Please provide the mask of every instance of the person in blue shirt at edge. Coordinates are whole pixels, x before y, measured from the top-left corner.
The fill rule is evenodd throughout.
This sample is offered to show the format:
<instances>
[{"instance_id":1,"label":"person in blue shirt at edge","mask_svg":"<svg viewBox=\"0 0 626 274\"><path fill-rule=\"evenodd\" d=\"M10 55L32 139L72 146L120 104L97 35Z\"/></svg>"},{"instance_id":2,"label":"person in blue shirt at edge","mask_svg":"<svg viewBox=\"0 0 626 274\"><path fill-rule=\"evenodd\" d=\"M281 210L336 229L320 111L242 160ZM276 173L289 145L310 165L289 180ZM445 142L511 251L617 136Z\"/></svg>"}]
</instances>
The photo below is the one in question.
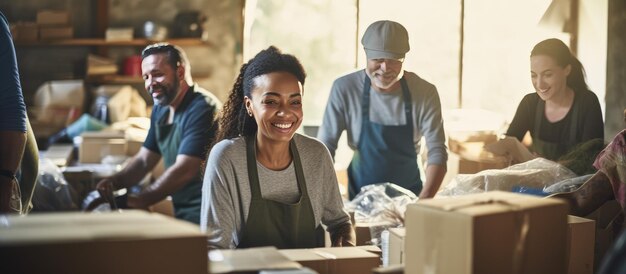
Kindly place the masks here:
<instances>
[{"instance_id":1,"label":"person in blue shirt at edge","mask_svg":"<svg viewBox=\"0 0 626 274\"><path fill-rule=\"evenodd\" d=\"M531 52L530 57L531 80L536 92L530 93L523 98L505 135L515 137L521 142L528 131L532 139L531 151L544 158L555 161L579 144L596 139L604 139L604 128L600 105L597 96L589 90L584 77L584 68L580 62L562 41L553 38L544 40L535 45Z\"/></svg>"},{"instance_id":2,"label":"person in blue shirt at edge","mask_svg":"<svg viewBox=\"0 0 626 274\"><path fill-rule=\"evenodd\" d=\"M208 233L208 245L212 248L227 249L263 246L274 246L278 248L307 248L324 246L324 232L321 225L326 225L333 246L354 245L354 234L348 214L344 211L331 156L325 146L318 140L295 133L303 119L302 101L304 94L305 71L299 61L292 55L284 54L272 46L263 50L241 67L239 75L224 107L216 140L207 161L203 187L201 229Z\"/></svg>"},{"instance_id":3,"label":"person in blue shirt at edge","mask_svg":"<svg viewBox=\"0 0 626 274\"><path fill-rule=\"evenodd\" d=\"M360 191L361 187L376 183L391 182L410 190L421 198L431 198L437 193L446 172L447 155L440 100L435 86L411 72L402 70L405 54L410 50L407 30L399 23L391 21L378 21L371 24L366 30L361 40L367 59L366 68L338 78L333 84L318 137L328 148L334 157L338 141L343 131L347 130L348 144L355 152L348 169L350 200ZM426 179L423 184L417 162L421 137L425 136L428 152L426 172Z\"/></svg>"},{"instance_id":4,"label":"person in blue shirt at edge","mask_svg":"<svg viewBox=\"0 0 626 274\"><path fill-rule=\"evenodd\" d=\"M137 195L127 195L127 207L144 209L171 195L176 218L199 224L200 214L202 180L201 173L202 162L206 157L209 146L214 138L217 124L215 120L221 104L215 96L192 82L189 60L182 49L174 45L159 43L145 47L142 53L142 73L147 91L151 94L155 104L152 111L150 129L141 149L120 172L102 180L96 185L99 193L110 193L114 189L127 188L137 184L149 172L154 168L163 156L165 171L158 179Z\"/></svg>"},{"instance_id":5,"label":"person in blue shirt at edge","mask_svg":"<svg viewBox=\"0 0 626 274\"><path fill-rule=\"evenodd\" d=\"M0 214L12 213L25 214L31 209L31 203L37 178L39 161L37 144L26 113L26 107L21 89L20 80L15 50L7 19L0 11Z\"/></svg>"}]
</instances>

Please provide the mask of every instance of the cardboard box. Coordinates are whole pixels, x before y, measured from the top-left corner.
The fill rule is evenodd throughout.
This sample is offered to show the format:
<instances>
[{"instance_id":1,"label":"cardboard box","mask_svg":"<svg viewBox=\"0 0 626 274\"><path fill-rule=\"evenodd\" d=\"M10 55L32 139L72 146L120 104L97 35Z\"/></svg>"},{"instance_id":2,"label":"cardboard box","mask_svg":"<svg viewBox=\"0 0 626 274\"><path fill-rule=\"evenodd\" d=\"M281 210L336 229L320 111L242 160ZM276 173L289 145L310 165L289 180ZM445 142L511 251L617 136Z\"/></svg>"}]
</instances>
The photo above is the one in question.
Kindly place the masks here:
<instances>
[{"instance_id":1,"label":"cardboard box","mask_svg":"<svg viewBox=\"0 0 626 274\"><path fill-rule=\"evenodd\" d=\"M329 248L299 249L289 249L279 250L283 255L293 261L295 261L304 266L312 269L320 273L333 274L342 274L346 273L355 274L370 274L372 270L380 265L380 259L377 255L356 247L333 247Z\"/></svg>"},{"instance_id":2,"label":"cardboard box","mask_svg":"<svg viewBox=\"0 0 626 274\"><path fill-rule=\"evenodd\" d=\"M458 274L481 273L518 273L522 274L548 273L557 274L566 272L566 238L568 205L561 200L497 191L420 201L407 207L406 214L405 260L406 273L453 273Z\"/></svg>"},{"instance_id":3,"label":"cardboard box","mask_svg":"<svg viewBox=\"0 0 626 274\"><path fill-rule=\"evenodd\" d=\"M355 246L358 248L366 251L378 255L376 256L382 257L382 251L378 246L374 245L364 245L360 246Z\"/></svg>"},{"instance_id":4,"label":"cardboard box","mask_svg":"<svg viewBox=\"0 0 626 274\"><path fill-rule=\"evenodd\" d=\"M39 36L40 34L40 39L44 40L55 39L68 39L73 37L74 31L73 27L67 26L52 26L50 27L41 27L40 29Z\"/></svg>"},{"instance_id":5,"label":"cardboard box","mask_svg":"<svg viewBox=\"0 0 626 274\"><path fill-rule=\"evenodd\" d=\"M593 263L594 255L595 231L595 221L570 215L568 218L567 250L568 260L568 274L590 274L594 273Z\"/></svg>"},{"instance_id":6,"label":"cardboard box","mask_svg":"<svg viewBox=\"0 0 626 274\"><path fill-rule=\"evenodd\" d=\"M140 141L127 139L127 148L126 155L131 157L138 153L143 145L143 141Z\"/></svg>"},{"instance_id":7,"label":"cardboard box","mask_svg":"<svg viewBox=\"0 0 626 274\"><path fill-rule=\"evenodd\" d=\"M164 199L148 207L151 212L159 213L170 217L174 217L174 209L172 200L171 196L169 196Z\"/></svg>"},{"instance_id":8,"label":"cardboard box","mask_svg":"<svg viewBox=\"0 0 626 274\"><path fill-rule=\"evenodd\" d=\"M291 261L274 247L262 247L255 248L228 250L211 250L208 257L211 260L209 273L217 274L232 273L257 273L261 270L275 270L298 269L302 267L299 263ZM179 270L171 273L183 273Z\"/></svg>"},{"instance_id":9,"label":"cardboard box","mask_svg":"<svg viewBox=\"0 0 626 274\"><path fill-rule=\"evenodd\" d=\"M37 23L41 25L66 25L70 23L70 17L68 11L50 10L42 10L37 12L36 19Z\"/></svg>"},{"instance_id":10,"label":"cardboard box","mask_svg":"<svg viewBox=\"0 0 626 274\"><path fill-rule=\"evenodd\" d=\"M70 144L51 144L46 151L41 152L40 157L51 160L56 166L60 167L64 167L68 165L72 162L73 158L73 151L74 147Z\"/></svg>"},{"instance_id":11,"label":"cardboard box","mask_svg":"<svg viewBox=\"0 0 626 274\"><path fill-rule=\"evenodd\" d=\"M108 41L129 41L133 39L133 28L107 28L106 32L105 33L105 40Z\"/></svg>"},{"instance_id":12,"label":"cardboard box","mask_svg":"<svg viewBox=\"0 0 626 274\"><path fill-rule=\"evenodd\" d=\"M404 274L404 265L397 265L393 266L381 267L373 269L372 272L374 274Z\"/></svg>"},{"instance_id":13,"label":"cardboard box","mask_svg":"<svg viewBox=\"0 0 626 274\"><path fill-rule=\"evenodd\" d=\"M74 116L81 113L83 108L85 95L84 82L81 80L59 80L46 82L37 89L34 100L34 106L28 110L36 115L36 119L31 120L31 123L37 121L49 125L66 127L68 122L73 121Z\"/></svg>"},{"instance_id":14,"label":"cardboard box","mask_svg":"<svg viewBox=\"0 0 626 274\"><path fill-rule=\"evenodd\" d=\"M475 174L479 172L484 170L495 169L501 169L505 168L509 166L509 162L507 160L497 161L471 160L460 157L458 165L458 174Z\"/></svg>"},{"instance_id":15,"label":"cardboard box","mask_svg":"<svg viewBox=\"0 0 626 274\"><path fill-rule=\"evenodd\" d=\"M475 143L489 144L497 141L497 135L493 132L458 132L450 133L448 137L448 147L451 152L458 153L463 149L461 144L470 142Z\"/></svg>"},{"instance_id":16,"label":"cardboard box","mask_svg":"<svg viewBox=\"0 0 626 274\"><path fill-rule=\"evenodd\" d=\"M37 24L32 22L23 22L15 24L14 29L13 38L15 41L26 42L30 42L38 40L39 34L39 28Z\"/></svg>"},{"instance_id":17,"label":"cardboard box","mask_svg":"<svg viewBox=\"0 0 626 274\"><path fill-rule=\"evenodd\" d=\"M100 163L103 157L110 155L126 155L127 151L127 144L123 133L111 132L85 132L81 134L82 141L79 147L79 159L80 163Z\"/></svg>"},{"instance_id":18,"label":"cardboard box","mask_svg":"<svg viewBox=\"0 0 626 274\"><path fill-rule=\"evenodd\" d=\"M484 149L484 143L480 142L468 142L459 144L460 149L457 153L460 157L458 174L474 174L483 170L492 169L501 169L509 166L511 162L509 158L503 156L499 156L485 150Z\"/></svg>"},{"instance_id":19,"label":"cardboard box","mask_svg":"<svg viewBox=\"0 0 626 274\"><path fill-rule=\"evenodd\" d=\"M404 242L406 230L405 228L389 228L389 238L387 256L388 260L387 265L391 266L394 265L400 265L404 263Z\"/></svg>"},{"instance_id":20,"label":"cardboard box","mask_svg":"<svg viewBox=\"0 0 626 274\"><path fill-rule=\"evenodd\" d=\"M361 222L356 222L355 226L354 226L356 238L356 246L368 245L372 245L372 238L379 238L381 232L393 225L389 222L373 222L369 223Z\"/></svg>"},{"instance_id":21,"label":"cardboard box","mask_svg":"<svg viewBox=\"0 0 626 274\"><path fill-rule=\"evenodd\" d=\"M0 231L0 255L4 263L0 264L0 273L103 273L133 274L140 273L207 273L207 241L206 234L202 233L196 225L157 214L152 214L142 211L128 211L93 214L83 213L59 213L31 214L25 217L8 215L2 216L3 222Z\"/></svg>"}]
</instances>

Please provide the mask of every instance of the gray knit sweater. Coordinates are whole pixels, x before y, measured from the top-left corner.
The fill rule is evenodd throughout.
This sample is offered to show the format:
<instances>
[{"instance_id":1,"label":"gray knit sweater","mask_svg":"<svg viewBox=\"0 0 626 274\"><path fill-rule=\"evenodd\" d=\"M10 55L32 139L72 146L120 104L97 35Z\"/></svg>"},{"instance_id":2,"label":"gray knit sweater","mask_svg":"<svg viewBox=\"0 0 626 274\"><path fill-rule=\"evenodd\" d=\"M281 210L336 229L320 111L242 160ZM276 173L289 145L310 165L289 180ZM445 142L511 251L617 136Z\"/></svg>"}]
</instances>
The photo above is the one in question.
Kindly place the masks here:
<instances>
[{"instance_id":1,"label":"gray knit sweater","mask_svg":"<svg viewBox=\"0 0 626 274\"><path fill-rule=\"evenodd\" d=\"M235 248L241 239L241 232L248 215L251 197L246 158L245 141L242 137L221 141L212 148L207 163L203 184L203 190L200 225L202 230L209 235L209 247L218 249ZM329 151L319 140L297 134L293 137L301 159L308 192L313 208L316 226L322 223L327 226L329 232L350 222L349 217L344 210L332 161ZM257 162L261 191L264 198L286 203L293 203L300 199L293 162L285 170L275 171L266 168ZM237 193L237 184L241 192Z\"/></svg>"}]
</instances>

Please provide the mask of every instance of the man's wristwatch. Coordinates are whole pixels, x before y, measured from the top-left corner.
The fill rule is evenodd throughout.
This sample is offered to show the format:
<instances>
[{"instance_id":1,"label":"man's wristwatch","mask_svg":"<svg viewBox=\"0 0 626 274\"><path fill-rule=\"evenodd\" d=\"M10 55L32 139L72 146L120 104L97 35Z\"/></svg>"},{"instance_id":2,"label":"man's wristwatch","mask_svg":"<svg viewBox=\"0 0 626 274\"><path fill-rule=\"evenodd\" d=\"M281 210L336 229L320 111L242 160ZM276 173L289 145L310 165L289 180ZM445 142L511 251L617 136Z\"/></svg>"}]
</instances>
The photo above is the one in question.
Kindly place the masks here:
<instances>
[{"instance_id":1,"label":"man's wristwatch","mask_svg":"<svg viewBox=\"0 0 626 274\"><path fill-rule=\"evenodd\" d=\"M0 176L6 177L13 180L16 179L15 173L5 169L0 169Z\"/></svg>"}]
</instances>

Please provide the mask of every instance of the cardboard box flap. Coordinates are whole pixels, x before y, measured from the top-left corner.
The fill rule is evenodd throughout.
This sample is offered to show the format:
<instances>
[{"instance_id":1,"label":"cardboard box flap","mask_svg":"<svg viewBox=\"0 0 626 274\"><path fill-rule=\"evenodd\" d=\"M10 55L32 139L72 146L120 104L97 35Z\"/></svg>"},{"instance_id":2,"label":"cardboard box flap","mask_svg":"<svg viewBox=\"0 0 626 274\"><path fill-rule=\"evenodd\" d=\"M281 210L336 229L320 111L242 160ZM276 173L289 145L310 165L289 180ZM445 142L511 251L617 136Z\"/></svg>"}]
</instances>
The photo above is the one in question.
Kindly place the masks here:
<instances>
[{"instance_id":1,"label":"cardboard box flap","mask_svg":"<svg viewBox=\"0 0 626 274\"><path fill-rule=\"evenodd\" d=\"M357 247L343 247L341 248L319 248L313 249L314 253L322 257L329 259L345 259L366 258L378 258L379 256L375 254L362 249Z\"/></svg>"},{"instance_id":2,"label":"cardboard box flap","mask_svg":"<svg viewBox=\"0 0 626 274\"><path fill-rule=\"evenodd\" d=\"M398 236L402 238L404 238L406 233L406 229L403 227L399 227L397 228L389 228L389 232Z\"/></svg>"},{"instance_id":3,"label":"cardboard box flap","mask_svg":"<svg viewBox=\"0 0 626 274\"><path fill-rule=\"evenodd\" d=\"M259 248L255 248L231 250L213 250L209 252L209 258L211 262L210 267L210 273L222 273L267 270L290 269L297 269L302 267L299 263L291 261L277 250L275 247L263 247Z\"/></svg>"},{"instance_id":4,"label":"cardboard box flap","mask_svg":"<svg viewBox=\"0 0 626 274\"><path fill-rule=\"evenodd\" d=\"M471 194L461 196L449 197L438 199L433 199L418 201L419 204L436 210L451 211L457 212L466 215L474 216L485 215L501 212L505 209L514 210L524 210L552 205L568 206L563 201L556 199L535 197L528 195L499 191L490 191L490 192Z\"/></svg>"},{"instance_id":5,"label":"cardboard box flap","mask_svg":"<svg viewBox=\"0 0 626 274\"><path fill-rule=\"evenodd\" d=\"M279 252L289 259L293 261L299 261L297 262L307 261L311 261L324 260L327 258L323 256L319 254L318 254L311 249L281 249L283 250L279 250Z\"/></svg>"}]
</instances>

